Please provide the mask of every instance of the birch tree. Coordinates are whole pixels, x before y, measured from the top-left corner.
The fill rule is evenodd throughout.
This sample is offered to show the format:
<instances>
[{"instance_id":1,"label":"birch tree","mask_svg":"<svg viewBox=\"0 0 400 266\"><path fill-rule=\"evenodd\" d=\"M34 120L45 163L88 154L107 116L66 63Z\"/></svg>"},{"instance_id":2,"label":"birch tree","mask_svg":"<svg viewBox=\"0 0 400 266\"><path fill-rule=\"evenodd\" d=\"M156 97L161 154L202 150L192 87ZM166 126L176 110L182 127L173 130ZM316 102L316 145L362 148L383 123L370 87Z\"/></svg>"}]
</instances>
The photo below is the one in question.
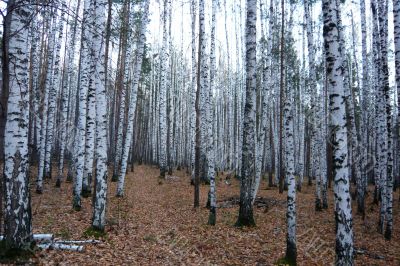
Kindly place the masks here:
<instances>
[{"instance_id":1,"label":"birch tree","mask_svg":"<svg viewBox=\"0 0 400 266\"><path fill-rule=\"evenodd\" d=\"M289 94L285 101L285 105L284 109L285 115L285 119L284 124L286 145L285 150L286 165L285 166L285 176L288 183L287 208L287 237L286 258L292 262L296 265L297 250L296 243L296 185L295 174L294 151L294 133L293 120L294 120L292 107L291 103L292 99Z\"/></svg>"},{"instance_id":2,"label":"birch tree","mask_svg":"<svg viewBox=\"0 0 400 266\"><path fill-rule=\"evenodd\" d=\"M398 126L397 131L397 135L400 135L400 0L393 0L393 16L394 22L393 20L394 28L395 60L395 76L396 80L397 98L398 111L397 116L398 114L397 120ZM364 8L364 13L365 11L365 6Z\"/></svg>"},{"instance_id":3,"label":"birch tree","mask_svg":"<svg viewBox=\"0 0 400 266\"><path fill-rule=\"evenodd\" d=\"M86 104L87 108L86 114L85 147L84 162L84 166L82 180L82 191L81 193L83 197L88 197L91 193L91 188L95 147L95 141L96 119L96 82L94 78L96 74L96 63L95 59L97 58L96 53L99 53L95 49L94 43L89 49L89 58L90 62L89 71L89 79ZM90 25L90 32L94 31L95 27L95 22L91 20Z\"/></svg>"},{"instance_id":4,"label":"birch tree","mask_svg":"<svg viewBox=\"0 0 400 266\"><path fill-rule=\"evenodd\" d=\"M42 114L41 125L40 140L39 157L38 174L37 181L36 192L40 194L43 192L43 180L45 176L49 178L50 170L50 164L46 162L46 150L48 122L48 110L50 94L50 89L55 89L55 87L52 87L53 75L53 66L55 43L56 27L55 14L54 7L47 7L51 9L44 12L49 16L47 19L51 26L51 32L49 32L47 51L48 56L47 61L46 76L44 84L44 93L42 105Z\"/></svg>"},{"instance_id":5,"label":"birch tree","mask_svg":"<svg viewBox=\"0 0 400 266\"><path fill-rule=\"evenodd\" d=\"M195 30L196 22L196 0L192 0L190 4L191 4L190 8L191 16L191 99L191 108L190 110L193 115L196 111L195 103L196 99L196 84L197 86L196 80L197 76L196 75L196 34ZM190 116L190 120L191 146L190 144L191 150L191 182L194 183L195 167L195 157L196 135L196 116L192 115Z\"/></svg>"},{"instance_id":6,"label":"birch tree","mask_svg":"<svg viewBox=\"0 0 400 266\"><path fill-rule=\"evenodd\" d=\"M386 165L382 164L381 170L386 173L386 178L381 178L381 213L379 223L380 227L379 230L383 233L384 224L386 221L385 238L390 240L392 235L393 219L393 215L392 211L393 205L393 169L392 128L391 101L389 81L388 54L388 1L379 1L378 3L379 33L380 37L379 41L381 61L380 62L380 89L382 96L382 115L380 120L382 132L383 147L381 156L386 158Z\"/></svg>"},{"instance_id":7,"label":"birch tree","mask_svg":"<svg viewBox=\"0 0 400 266\"><path fill-rule=\"evenodd\" d=\"M336 225L336 265L353 265L353 257L354 253L353 240L353 227L351 201L349 190L348 146L347 137L347 131L345 113L345 100L343 78L342 60L340 52L339 33L340 29L338 25L340 18L340 11L336 1L323 0L322 5L322 9L324 21L324 37L325 57L327 64L327 75L329 96L330 118L330 123L333 145L334 192Z\"/></svg>"},{"instance_id":8,"label":"birch tree","mask_svg":"<svg viewBox=\"0 0 400 266\"><path fill-rule=\"evenodd\" d=\"M107 151L107 115L106 110L107 102L106 98L107 90L105 84L105 69L104 65L105 55L105 32L106 28L105 19L105 14L107 2L106 0L96 0L93 6L94 10L93 26L96 30L93 34L93 50L96 51L94 61L96 62L95 69L96 105L96 162L95 185L95 195L93 203L93 209L92 226L95 230L104 231L106 220L105 211L106 213L107 189L108 162Z\"/></svg>"},{"instance_id":9,"label":"birch tree","mask_svg":"<svg viewBox=\"0 0 400 266\"><path fill-rule=\"evenodd\" d=\"M367 38L366 13L365 0L360 0L360 13L361 23L362 57L362 96L361 100L362 118L362 136L361 140L362 146L362 150L361 152L362 156L361 160L362 160L361 174L364 182L357 187L357 212L365 216L365 194L367 178L366 175L367 175L366 171L365 173L368 150L368 140L367 136L368 132L367 130L368 126L368 112L367 105L369 89L369 73L367 57Z\"/></svg>"},{"instance_id":10,"label":"birch tree","mask_svg":"<svg viewBox=\"0 0 400 266\"><path fill-rule=\"evenodd\" d=\"M264 153L265 143L265 136L267 128L268 116L268 94L267 96L268 88L268 80L267 43L264 32L263 3L264 2L260 1L261 19L261 51L262 77L261 90L262 100L260 129L260 133L257 140L256 147L256 171L255 182L252 191L253 204L254 204L261 179L262 171L262 162Z\"/></svg>"},{"instance_id":11,"label":"birch tree","mask_svg":"<svg viewBox=\"0 0 400 266\"><path fill-rule=\"evenodd\" d=\"M17 0L12 0L7 2L7 14L4 19L3 44L5 44L2 57L3 69L3 87L2 89L9 92L7 107L7 118L5 127L4 144L4 201L5 205L4 220L4 226L5 244L7 249L28 249L33 241L32 232L32 226L31 207L29 185L29 160L28 141L29 119L29 85L28 68L29 60L28 37L30 19L32 8L27 1Z\"/></svg>"},{"instance_id":12,"label":"birch tree","mask_svg":"<svg viewBox=\"0 0 400 266\"><path fill-rule=\"evenodd\" d=\"M56 187L60 187L63 176L64 168L64 162L66 146L68 117L68 100L69 92L72 88L73 68L75 57L76 40L77 24L77 17L80 5L80 0L78 0L75 10L76 14L73 18L72 26L70 30L71 35L69 39L68 46L66 53L66 57L64 67L64 80L62 92L60 122L62 130L60 136L60 145L58 167L58 172L57 176Z\"/></svg>"},{"instance_id":13,"label":"birch tree","mask_svg":"<svg viewBox=\"0 0 400 266\"><path fill-rule=\"evenodd\" d=\"M124 1L123 14L120 37L120 49L121 51L118 59L120 62L118 71L117 75L116 86L115 84L116 90L120 91L120 99L119 110L118 125L116 139L116 145L115 152L113 173L112 180L114 182L118 180L118 174L120 167L122 151L122 147L124 138L125 117L126 115L125 110L125 106L128 87L127 81L125 77L129 75L129 62L131 58L127 53L129 48L128 47L129 16L129 1Z\"/></svg>"},{"instance_id":14,"label":"birch tree","mask_svg":"<svg viewBox=\"0 0 400 266\"><path fill-rule=\"evenodd\" d=\"M148 21L149 4L150 0L145 0L144 5L142 11L140 29L140 33L136 48L136 57L131 88L130 97L129 107L128 112L128 123L126 136L125 141L125 145L123 149L121 168L119 173L117 191L117 196L123 196L124 185L124 181L127 169L128 160L129 152L133 136L133 127L135 115L137 94L139 83L139 79L141 75L145 41L146 41L146 32ZM132 149L134 148L132 145Z\"/></svg>"},{"instance_id":15,"label":"birch tree","mask_svg":"<svg viewBox=\"0 0 400 266\"><path fill-rule=\"evenodd\" d=\"M246 53L246 95L244 115L243 134L242 159L242 167L240 191L240 201L239 216L236 225L241 226L254 226L255 223L253 215L252 198L252 187L255 176L255 142L256 102L256 40L257 0L247 0L245 43Z\"/></svg>"},{"instance_id":16,"label":"birch tree","mask_svg":"<svg viewBox=\"0 0 400 266\"><path fill-rule=\"evenodd\" d=\"M210 213L209 217L208 224L215 225L216 221L216 197L215 174L214 149L213 130L213 116L212 112L213 108L212 103L213 95L213 91L215 87L216 58L215 57L215 33L216 13L217 5L216 0L212 0L212 11L211 34L211 44L210 67L210 84L208 93L207 114L207 131L208 139L207 160L208 169L207 174L210 181Z\"/></svg>"},{"instance_id":17,"label":"birch tree","mask_svg":"<svg viewBox=\"0 0 400 266\"><path fill-rule=\"evenodd\" d=\"M52 79L50 82L48 90L49 90L48 109L47 116L47 122L45 150L45 170L44 168L46 178L51 178L52 174L51 156L54 143L54 133L56 114L57 97L60 86L60 82L61 54L60 54L63 38L64 21L65 11L65 5L64 1L60 1L61 9L61 15L58 21L56 20L57 16L54 16L53 21L52 34L56 35L58 33L57 37L54 41L54 46L50 52L55 54L50 56L54 58L51 67L46 70L51 72L47 74Z\"/></svg>"},{"instance_id":18,"label":"birch tree","mask_svg":"<svg viewBox=\"0 0 400 266\"><path fill-rule=\"evenodd\" d=\"M92 0L84 0L84 9L82 25L81 47L80 60L80 78L78 91L79 95L78 102L78 116L76 144L76 163L75 161L76 174L74 182L73 197L73 207L76 211L81 209L81 196L84 171L86 139L86 128L87 120L86 122L87 108L87 97L89 84L90 62L90 53L91 37L89 33L90 31L90 17L92 16L93 6Z\"/></svg>"},{"instance_id":19,"label":"birch tree","mask_svg":"<svg viewBox=\"0 0 400 266\"><path fill-rule=\"evenodd\" d=\"M199 190L200 183L201 165L201 143L202 139L201 132L202 131L201 126L202 115L203 115L201 108L201 97L205 94L202 92L205 88L205 81L204 77L208 75L204 73L206 69L205 68L206 63L205 60L206 47L205 38L205 23L204 4L205 6L204 0L199 0L199 31L198 58L197 83L196 100L195 104L196 114L196 129L195 136L196 140L195 143L195 167L194 190L194 207L197 208L199 207L200 189Z\"/></svg>"},{"instance_id":20,"label":"birch tree","mask_svg":"<svg viewBox=\"0 0 400 266\"><path fill-rule=\"evenodd\" d=\"M160 124L160 154L159 162L160 166L160 177L164 179L166 174L167 168L167 136L168 132L167 125L167 89L167 76L166 76L169 59L168 39L167 30L167 20L168 16L167 12L169 10L170 0L164 0L163 19L163 34L161 55L160 62L161 66L160 71L161 76L160 81L160 91L159 100L160 104L159 108Z\"/></svg>"}]
</instances>

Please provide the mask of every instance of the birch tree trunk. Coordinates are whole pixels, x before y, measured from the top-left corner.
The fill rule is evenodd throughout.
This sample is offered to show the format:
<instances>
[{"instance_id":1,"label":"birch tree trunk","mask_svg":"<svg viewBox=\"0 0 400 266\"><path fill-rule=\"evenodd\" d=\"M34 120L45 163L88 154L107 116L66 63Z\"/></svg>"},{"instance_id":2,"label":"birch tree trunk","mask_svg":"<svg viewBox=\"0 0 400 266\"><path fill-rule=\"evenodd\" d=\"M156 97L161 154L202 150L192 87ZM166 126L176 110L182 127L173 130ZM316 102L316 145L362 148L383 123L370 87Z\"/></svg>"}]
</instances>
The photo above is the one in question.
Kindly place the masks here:
<instances>
[{"instance_id":1,"label":"birch tree trunk","mask_svg":"<svg viewBox=\"0 0 400 266\"><path fill-rule=\"evenodd\" d=\"M286 179L288 183L287 208L287 222L286 259L295 265L296 265L297 250L296 243L296 182L295 178L294 149L294 141L293 112L291 104L292 98L288 95L286 100L284 109L285 115L285 120L284 124L286 137L285 148L286 157L285 173Z\"/></svg>"},{"instance_id":2,"label":"birch tree trunk","mask_svg":"<svg viewBox=\"0 0 400 266\"><path fill-rule=\"evenodd\" d=\"M382 119L385 127L386 127L386 135L384 135L386 146L386 150L381 151L386 154L387 161L386 168L381 169L386 172L386 180L382 178L381 207L380 225L383 234L384 223L386 218L385 238L390 240L392 235L393 219L392 206L393 208L393 161L392 132L391 97L389 81L388 54L388 1L379 1L378 3L380 44L381 54L381 84L383 97L382 102L383 102L382 107L383 115Z\"/></svg>"},{"instance_id":3,"label":"birch tree trunk","mask_svg":"<svg viewBox=\"0 0 400 266\"><path fill-rule=\"evenodd\" d=\"M150 0L145 0L142 12L141 20L140 33L136 49L136 59L132 83L130 100L128 112L128 124L126 136L125 141L125 145L123 151L121 163L121 167L118 178L117 192L117 196L123 197L124 182L128 164L129 151L131 146L133 135L133 127L134 123L136 106L138 86L139 86L139 79L141 75L143 54L144 54L144 47L146 39L146 32L148 21L149 4ZM132 149L134 148L132 145Z\"/></svg>"},{"instance_id":4,"label":"birch tree trunk","mask_svg":"<svg viewBox=\"0 0 400 266\"><path fill-rule=\"evenodd\" d=\"M172 32L171 28L172 26L172 22L171 18L172 14L172 9L171 0L168 0L168 15L167 19L169 24L168 27L168 54L170 55L170 59L168 61L166 70L167 80L167 88L169 88L167 95L167 163L168 175L173 175L173 167L175 162L174 159L174 150L175 146L173 144L173 129L175 125L173 108L174 104L174 96L175 90L174 92L173 75L173 70L174 56L172 44L172 38L171 36Z\"/></svg>"},{"instance_id":5,"label":"birch tree trunk","mask_svg":"<svg viewBox=\"0 0 400 266\"><path fill-rule=\"evenodd\" d=\"M365 216L365 195L367 178L366 167L367 167L368 141L367 137L368 135L368 112L367 105L369 89L369 81L368 83L369 74L367 56L367 28L366 23L365 4L365 0L360 0L360 7L361 29L362 53L362 96L361 100L362 118L362 130L361 134L362 136L361 141L362 145L361 150L362 157L361 158L362 162L361 173L363 181L364 181L362 186L358 186L357 193L357 212Z\"/></svg>"},{"instance_id":6,"label":"birch tree trunk","mask_svg":"<svg viewBox=\"0 0 400 266\"><path fill-rule=\"evenodd\" d=\"M95 0L93 7L94 8L93 17L93 28L96 29L93 33L93 46L95 67L94 80L96 91L96 105L95 103L96 111L96 162L95 185L95 194L93 204L93 209L92 226L95 230L104 231L106 220L107 183L108 168L107 145L107 115L106 111L107 103L107 89L105 85L105 67L104 63L105 57L105 39L106 31L105 14L107 2L106 0Z\"/></svg>"},{"instance_id":7,"label":"birch tree trunk","mask_svg":"<svg viewBox=\"0 0 400 266\"><path fill-rule=\"evenodd\" d=\"M97 69L96 64L100 64L100 62L96 62L96 60L103 60L104 55L98 56L100 55L96 54L100 52L96 49L95 45L91 39L89 50L89 64L90 62L89 71L89 79L87 95L86 127L85 140L85 144L84 167L82 181L82 191L81 193L83 197L89 197L91 193L92 180L95 149L96 127L96 86L98 81L94 79L100 73L96 73ZM88 34L90 34L90 38L94 38L92 36L94 29L99 30L94 26L98 25L96 21L91 17L88 23L89 27ZM99 47L103 48L105 45L102 43ZM104 3L97 3L95 4L104 5ZM99 26L102 27L101 23ZM105 86L105 83L102 85ZM102 42L105 40L101 40Z\"/></svg>"},{"instance_id":8,"label":"birch tree trunk","mask_svg":"<svg viewBox=\"0 0 400 266\"><path fill-rule=\"evenodd\" d=\"M342 60L340 52L339 33L338 21L340 20L340 11L336 2L337 1L323 0L322 7L324 22L324 38L325 56L327 64L327 75L329 92L330 121L331 131L333 142L333 156L335 207L336 229L336 265L353 265L353 256L354 252L353 241L353 231L351 201L349 190L348 145L347 138L347 131L345 113L345 100L343 80Z\"/></svg>"},{"instance_id":9,"label":"birch tree trunk","mask_svg":"<svg viewBox=\"0 0 400 266\"><path fill-rule=\"evenodd\" d=\"M54 19L48 38L47 61L46 76L44 86L44 93L42 105L42 116L41 127L40 140L39 157L38 174L37 181L36 192L40 194L43 192L43 179L46 173L46 164L47 166L47 171L49 171L49 165L46 161L46 150L48 122L48 110L50 89L52 89L53 73L54 48L55 44L55 37L56 31L54 10L51 8L49 12L45 12L49 15L48 22L50 23Z\"/></svg>"},{"instance_id":10,"label":"birch tree trunk","mask_svg":"<svg viewBox=\"0 0 400 266\"><path fill-rule=\"evenodd\" d=\"M262 162L264 153L265 141L265 136L267 127L268 117L268 81L268 71L267 52L266 41L264 31L263 15L261 18L261 52L262 60L262 80L261 91L262 97L261 112L260 133L257 140L256 147L256 173L254 185L252 189L252 203L254 203L258 190L261 179L262 171ZM260 9L263 13L263 5L261 0L260 5Z\"/></svg>"},{"instance_id":11,"label":"birch tree trunk","mask_svg":"<svg viewBox=\"0 0 400 266\"><path fill-rule=\"evenodd\" d=\"M393 2L393 6L394 28L394 33L395 55L395 76L396 80L397 96L397 103L398 107L397 112L397 129L395 132L394 136L398 138L399 138L400 134L400 0L394 0ZM399 171L395 171L395 173L399 174ZM395 158L399 159L399 155Z\"/></svg>"},{"instance_id":12,"label":"birch tree trunk","mask_svg":"<svg viewBox=\"0 0 400 266\"><path fill-rule=\"evenodd\" d=\"M40 144L40 127L41 123L40 114L40 97L41 93L39 88L39 84L40 62L41 64L40 55L40 45L41 39L40 24L43 22L38 18L34 18L31 24L30 34L31 36L31 58L30 63L31 69L31 88L34 114L32 118L31 118L33 126L31 136L34 139L32 143L35 148L36 153ZM34 11L37 12L38 8Z\"/></svg>"},{"instance_id":13,"label":"birch tree trunk","mask_svg":"<svg viewBox=\"0 0 400 266\"><path fill-rule=\"evenodd\" d=\"M51 178L52 172L51 156L54 143L54 131L56 116L56 106L58 91L60 87L60 68L61 56L60 52L63 39L63 30L65 10L65 5L63 1L61 1L61 15L57 25L55 15L53 22L54 28L51 30L55 32L54 33L58 32L57 40L55 41L54 52L54 61L52 66L49 70L52 78L50 87L49 88L49 96L47 126L47 130L45 154L45 178ZM53 71L53 73L50 72Z\"/></svg>"},{"instance_id":14,"label":"birch tree trunk","mask_svg":"<svg viewBox=\"0 0 400 266\"><path fill-rule=\"evenodd\" d=\"M201 153L201 143L202 139L201 130L201 122L203 113L201 107L202 109L202 99L204 87L204 75L205 56L206 45L205 40L205 27L204 0L199 0L199 32L198 59L197 82L196 100L195 104L196 114L196 127L195 162L194 199L194 207L198 209L200 202L199 204L200 193L199 189L200 183L201 166L202 166L201 162L200 162L202 158Z\"/></svg>"},{"instance_id":15,"label":"birch tree trunk","mask_svg":"<svg viewBox=\"0 0 400 266\"><path fill-rule=\"evenodd\" d=\"M216 0L212 0L211 42L210 69L210 84L208 93L207 114L207 137L208 141L207 158L208 162L207 163L208 169L207 173L208 177L207 179L210 180L210 213L209 217L208 224L215 225L216 221L216 196L215 173L214 151L213 128L213 112L212 114L213 106L213 92L215 88L215 75L216 69L215 46L215 35L216 13L217 5Z\"/></svg>"},{"instance_id":16,"label":"birch tree trunk","mask_svg":"<svg viewBox=\"0 0 400 266\"><path fill-rule=\"evenodd\" d=\"M167 168L167 136L168 132L167 123L167 78L169 77L166 76L169 59L168 39L167 30L167 20L168 16L167 13L169 9L170 0L164 0L163 21L163 35L161 55L160 62L161 66L160 71L161 76L160 83L159 115L160 119L159 123L160 133L160 157L159 161L160 169L160 177L164 179L166 174Z\"/></svg>"},{"instance_id":17,"label":"birch tree trunk","mask_svg":"<svg viewBox=\"0 0 400 266\"><path fill-rule=\"evenodd\" d=\"M307 36L308 52L308 66L309 71L308 78L309 90L311 94L311 109L314 111L309 118L311 121L311 136L313 163L316 168L316 200L315 209L318 211L322 210L322 199L321 195L323 188L322 181L323 177L321 176L327 174L322 171L321 166L324 163L322 159L319 155L317 156L318 151L316 145L322 145L325 140L323 137L325 133L321 128L319 132L315 129L322 125L318 122L321 121L324 123L324 116L321 117L322 112L321 111L323 106L318 104L322 101L317 98L319 88L317 80L315 65L315 51L314 44L313 27L313 23L311 15L311 11L312 5L309 0L304 0L304 11L305 15Z\"/></svg>"},{"instance_id":18,"label":"birch tree trunk","mask_svg":"<svg viewBox=\"0 0 400 266\"><path fill-rule=\"evenodd\" d=\"M76 160L75 164L76 170L76 174L74 182L73 197L73 208L78 211L81 209L81 200L82 184L84 172L86 139L86 128L87 120L86 122L87 110L87 99L89 83L90 63L90 47L92 43L91 37L89 33L90 31L90 17L92 16L93 6L92 0L84 0L84 9L82 25L81 54L80 53L81 59L80 78L78 92L78 115L76 145L75 151L76 155Z\"/></svg>"},{"instance_id":19,"label":"birch tree trunk","mask_svg":"<svg viewBox=\"0 0 400 266\"><path fill-rule=\"evenodd\" d=\"M256 108L256 36L257 4L257 0L247 0L246 23L245 43L246 51L246 94L244 118L243 133L242 160L242 167L240 193L240 203L239 216L236 225L239 226L254 226L255 223L253 215L252 198L252 188L255 176L255 138Z\"/></svg>"},{"instance_id":20,"label":"birch tree trunk","mask_svg":"<svg viewBox=\"0 0 400 266\"><path fill-rule=\"evenodd\" d=\"M191 0L191 15L192 19L191 24L191 106L190 113L195 114L196 111L195 103L196 99L196 68L196 34L195 30L196 20L196 0ZM195 142L196 136L196 116L191 114L190 118L191 146L191 181L194 185L195 171L195 152L196 140Z\"/></svg>"},{"instance_id":21,"label":"birch tree trunk","mask_svg":"<svg viewBox=\"0 0 400 266\"><path fill-rule=\"evenodd\" d=\"M129 48L128 47L129 15L129 1L124 1L123 14L121 30L120 49L121 49L120 56L118 60L120 61L115 90L120 91L119 111L118 124L116 139L116 144L113 169L113 173L111 181L114 182L118 181L118 175L120 168L121 159L122 153L122 149L124 137L125 117L126 117L125 108L126 99L128 87L126 83L125 84L126 79L125 78L129 71L129 62L131 58L127 53Z\"/></svg>"},{"instance_id":22,"label":"birch tree trunk","mask_svg":"<svg viewBox=\"0 0 400 266\"><path fill-rule=\"evenodd\" d=\"M28 35L31 12L32 8L27 1L19 0L10 0L7 4L7 14L4 19L3 44L4 44L2 61L3 65L3 90L9 92L7 107L7 118L5 127L4 144L4 200L5 204L4 221L4 226L5 244L7 249L29 249L33 240L32 231L32 226L31 207L29 185L29 160L28 141L29 119L29 83L28 70L29 60ZM3 210L3 205L0 209Z\"/></svg>"},{"instance_id":23,"label":"birch tree trunk","mask_svg":"<svg viewBox=\"0 0 400 266\"><path fill-rule=\"evenodd\" d=\"M68 110L68 100L69 92L72 88L73 68L75 57L75 49L78 14L79 9L80 5L80 0L78 0L75 10L76 14L73 18L73 23L71 31L71 38L69 39L64 72L65 70L65 77L63 87L61 105L61 110L60 123L62 127L60 138L60 148L59 155L58 172L56 184L56 187L60 187L63 176L64 168L64 163L66 144L67 134L67 130L68 116L67 118Z\"/></svg>"}]
</instances>

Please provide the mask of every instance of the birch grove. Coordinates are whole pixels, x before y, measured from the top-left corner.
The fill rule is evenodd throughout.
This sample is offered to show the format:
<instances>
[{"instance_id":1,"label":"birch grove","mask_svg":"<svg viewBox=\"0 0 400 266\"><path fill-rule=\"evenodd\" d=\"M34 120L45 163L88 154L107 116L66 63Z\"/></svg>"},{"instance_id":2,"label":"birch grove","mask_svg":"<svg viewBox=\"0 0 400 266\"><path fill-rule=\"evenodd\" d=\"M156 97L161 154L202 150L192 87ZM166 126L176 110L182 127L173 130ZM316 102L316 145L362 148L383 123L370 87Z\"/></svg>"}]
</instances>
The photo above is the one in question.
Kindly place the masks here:
<instances>
[{"instance_id":1,"label":"birch grove","mask_svg":"<svg viewBox=\"0 0 400 266\"><path fill-rule=\"evenodd\" d=\"M193 215L209 225L220 225L229 217L223 208L235 208L236 226L250 227L272 223L271 209L286 222L286 229L278 228L286 234L286 251L282 263L292 265L304 263L304 228L314 230L322 216L335 219L334 230L327 232L334 246L335 265L355 265L358 258L354 254L366 254L358 244L363 233L356 229L361 224L388 241L396 239L400 171L400 0L361 0L356 2L333 0L314 1L262 0L231 1L227 0L140 0L58 0L44 1L10 0L4 2L2 41L2 75L0 95L0 140L2 169L0 210L0 245L4 239L6 249L26 249L35 243L32 225L37 211L32 211L30 190L34 188L34 203L41 202L56 189L57 193L69 193L68 206L83 217L88 205L92 214L90 230L106 234L112 226L113 203L140 205L130 195L138 182L144 180L161 191L178 195L181 186L192 193ZM157 169L157 179L151 179L144 167ZM208 207L207 218L203 219L202 205ZM304 224L304 215L314 225ZM179 205L163 198L164 204ZM174 187L172 192L161 185ZM314 206L304 205L311 199Z\"/></svg>"}]
</instances>

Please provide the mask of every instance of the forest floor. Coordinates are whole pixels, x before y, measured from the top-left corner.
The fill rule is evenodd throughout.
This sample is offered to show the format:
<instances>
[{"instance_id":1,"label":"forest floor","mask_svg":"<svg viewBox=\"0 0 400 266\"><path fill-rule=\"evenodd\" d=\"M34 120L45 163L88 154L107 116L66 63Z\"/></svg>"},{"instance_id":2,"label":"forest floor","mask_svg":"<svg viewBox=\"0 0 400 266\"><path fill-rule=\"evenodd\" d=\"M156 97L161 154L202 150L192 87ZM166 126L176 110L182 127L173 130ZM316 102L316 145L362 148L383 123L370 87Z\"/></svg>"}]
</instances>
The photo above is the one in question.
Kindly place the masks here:
<instances>
[{"instance_id":1,"label":"forest floor","mask_svg":"<svg viewBox=\"0 0 400 266\"><path fill-rule=\"evenodd\" d=\"M86 245L83 252L47 250L37 252L31 262L43 265L68 265L72 264L87 265L276 265L277 261L285 255L286 240L286 193L279 194L277 188L268 189L265 180L260 186L259 196L263 198L254 211L257 226L253 228L238 228L234 226L238 213L238 205L232 204L239 195L239 182L233 179L228 186L223 177L217 177L217 193L218 205L216 226L207 226L209 211L204 207L207 199L208 185L201 186L201 199L202 207L197 210L193 209L193 188L185 171L177 171L167 180L160 180L158 168L150 166L135 166L135 172L127 174L124 198L115 198L116 184L109 182L109 188L106 235L99 244ZM79 240L85 239L84 233L90 226L92 211L90 198L83 199L82 211L77 212L71 209L72 183L63 183L61 188L54 188L54 179L46 184L43 195L32 194L33 229L35 233L53 233L57 238ZM334 260L335 226L333 208L333 194L329 192L329 209L317 213L314 208L314 186L309 187L305 184L302 192L297 194L297 229L298 265L331 265ZM398 192L394 196L394 227L393 238L389 243L377 231L378 206L372 205L371 191L367 200L367 211L365 220L354 214L355 246L357 250L356 265L400 265L400 208ZM353 201L353 214L357 208Z\"/></svg>"}]
</instances>

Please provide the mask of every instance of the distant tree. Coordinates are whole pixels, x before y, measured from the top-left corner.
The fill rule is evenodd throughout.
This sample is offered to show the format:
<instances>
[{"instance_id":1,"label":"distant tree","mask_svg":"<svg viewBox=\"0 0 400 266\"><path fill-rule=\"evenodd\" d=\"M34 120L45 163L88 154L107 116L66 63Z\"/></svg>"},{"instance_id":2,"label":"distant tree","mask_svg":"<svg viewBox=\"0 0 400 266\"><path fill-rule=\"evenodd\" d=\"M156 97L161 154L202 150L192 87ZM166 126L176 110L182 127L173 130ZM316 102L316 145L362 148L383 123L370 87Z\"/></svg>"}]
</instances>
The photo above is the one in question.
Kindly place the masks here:
<instances>
[{"instance_id":1,"label":"distant tree","mask_svg":"<svg viewBox=\"0 0 400 266\"><path fill-rule=\"evenodd\" d=\"M206 51L206 47L205 24L205 12L204 14L205 5L204 0L199 0L199 32L198 59L197 82L196 100L195 104L196 114L195 149L195 167L194 190L194 207L199 207L200 203L200 190L199 192L201 170L201 166L203 166L201 162L202 159L201 148L203 138L202 137L202 131L205 131L200 127L202 126L201 122L203 118L202 105L202 97L204 97L204 93L207 76Z\"/></svg>"},{"instance_id":2,"label":"distant tree","mask_svg":"<svg viewBox=\"0 0 400 266\"><path fill-rule=\"evenodd\" d=\"M161 140L160 147L159 161L160 167L160 177L164 179L167 171L167 137L168 133L167 124L167 90L169 89L167 86L168 81L167 70L169 59L169 53L168 44L169 46L168 38L167 25L168 11L170 10L169 5L171 4L170 0L164 0L163 19L163 31L162 48L160 62L161 66L160 70L161 80L160 78L159 112L160 142Z\"/></svg>"},{"instance_id":3,"label":"distant tree","mask_svg":"<svg viewBox=\"0 0 400 266\"><path fill-rule=\"evenodd\" d=\"M212 0L212 10L211 43L210 68L210 84L208 92L207 113L207 137L208 141L207 154L207 163L208 167L207 172L207 179L210 180L210 212L208 224L215 225L216 221L216 195L215 172L215 163L214 158L215 154L214 147L213 120L213 111L213 91L215 88L215 75L216 69L215 46L215 30L216 18L217 0Z\"/></svg>"},{"instance_id":4,"label":"distant tree","mask_svg":"<svg viewBox=\"0 0 400 266\"><path fill-rule=\"evenodd\" d=\"M144 47L146 39L146 32L148 21L149 4L149 0L145 0L143 6L141 10L141 14L140 31L136 48L136 57L130 93L130 99L128 109L128 120L127 131L126 136L124 141L125 145L122 151L121 166L118 178L117 196L123 196L124 185L124 181L127 170L129 153L133 136L133 127L135 115L137 99L137 95L139 84L139 80L142 73L142 63L144 55Z\"/></svg>"}]
</instances>

